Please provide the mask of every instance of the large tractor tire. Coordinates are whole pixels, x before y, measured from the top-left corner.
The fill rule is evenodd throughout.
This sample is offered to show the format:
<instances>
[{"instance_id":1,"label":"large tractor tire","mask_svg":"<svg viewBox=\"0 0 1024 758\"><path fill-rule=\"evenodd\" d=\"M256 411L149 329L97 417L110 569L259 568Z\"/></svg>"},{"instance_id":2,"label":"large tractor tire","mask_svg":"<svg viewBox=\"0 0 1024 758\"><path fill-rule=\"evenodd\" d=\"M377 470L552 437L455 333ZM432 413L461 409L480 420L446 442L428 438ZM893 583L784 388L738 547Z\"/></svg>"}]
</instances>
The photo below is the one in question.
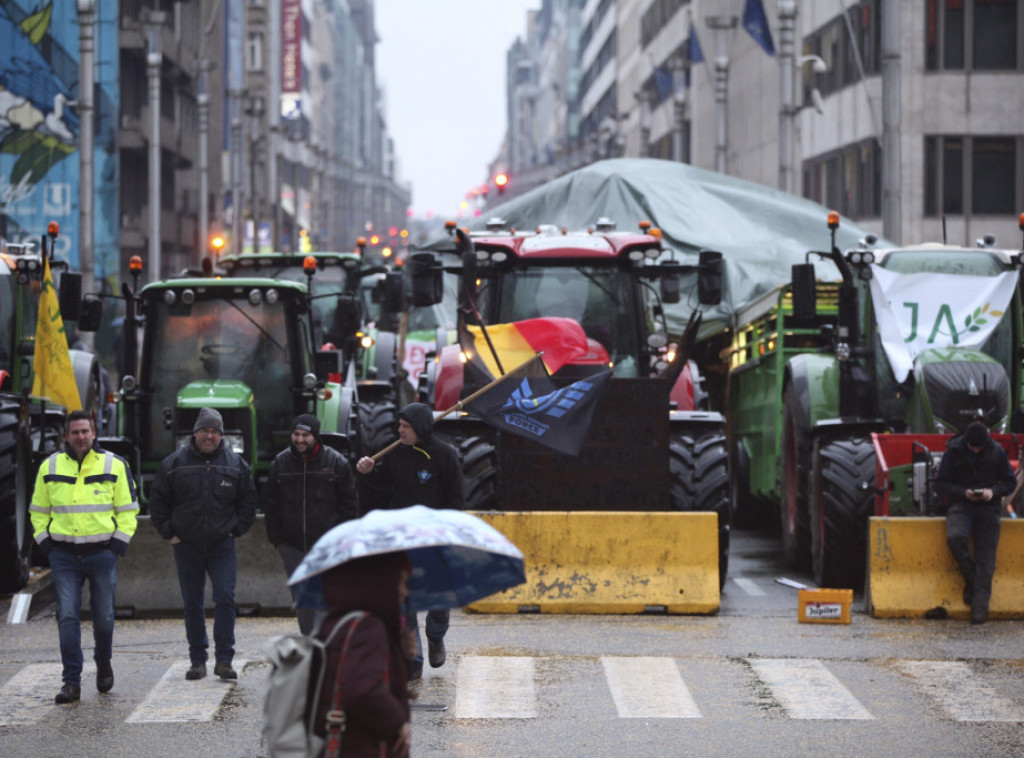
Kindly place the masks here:
<instances>
[{"instance_id":1,"label":"large tractor tire","mask_svg":"<svg viewBox=\"0 0 1024 758\"><path fill-rule=\"evenodd\" d=\"M499 510L497 486L498 473L496 448L492 441L483 437L475 436L463 439L459 443L457 449L462 468L466 510Z\"/></svg>"},{"instance_id":2,"label":"large tractor tire","mask_svg":"<svg viewBox=\"0 0 1024 758\"><path fill-rule=\"evenodd\" d=\"M28 513L28 504L31 487L29 480L31 465L30 440L21 417L21 404L15 401L0 399L0 593L11 593L19 591L27 584L32 531Z\"/></svg>"},{"instance_id":3,"label":"large tractor tire","mask_svg":"<svg viewBox=\"0 0 1024 758\"><path fill-rule=\"evenodd\" d=\"M720 587L724 585L728 567L730 520L728 455L725 436L717 432L703 433L688 430L670 433L670 484L671 506L674 510L715 512L718 516L719 568Z\"/></svg>"},{"instance_id":4,"label":"large tractor tire","mask_svg":"<svg viewBox=\"0 0 1024 758\"><path fill-rule=\"evenodd\" d=\"M358 418L360 454L370 456L378 452L397 439L398 410L394 402L388 399L359 403L357 412Z\"/></svg>"},{"instance_id":5,"label":"large tractor tire","mask_svg":"<svg viewBox=\"0 0 1024 758\"><path fill-rule=\"evenodd\" d=\"M808 494L810 482L809 471L811 452L810 434L798 424L797 401L793 385L788 384L784 394L782 469L780 501L780 520L783 555L786 561L797 568L806 569L810 563L810 523L808 505Z\"/></svg>"},{"instance_id":6,"label":"large tractor tire","mask_svg":"<svg viewBox=\"0 0 1024 758\"><path fill-rule=\"evenodd\" d=\"M359 457L373 455L386 447L398 438L397 432L398 412L394 403L390 400L380 400L372 402L360 402L357 409L358 425ZM387 508L389 495L364 484L363 477L357 477L360 509L364 514L371 510Z\"/></svg>"},{"instance_id":7,"label":"large tractor tire","mask_svg":"<svg viewBox=\"0 0 1024 758\"><path fill-rule=\"evenodd\" d=\"M827 439L816 445L813 461L814 470L811 498L813 576L820 587L860 589L864 584L868 522L874 506L875 452L869 436L856 436L847 438Z\"/></svg>"}]
</instances>

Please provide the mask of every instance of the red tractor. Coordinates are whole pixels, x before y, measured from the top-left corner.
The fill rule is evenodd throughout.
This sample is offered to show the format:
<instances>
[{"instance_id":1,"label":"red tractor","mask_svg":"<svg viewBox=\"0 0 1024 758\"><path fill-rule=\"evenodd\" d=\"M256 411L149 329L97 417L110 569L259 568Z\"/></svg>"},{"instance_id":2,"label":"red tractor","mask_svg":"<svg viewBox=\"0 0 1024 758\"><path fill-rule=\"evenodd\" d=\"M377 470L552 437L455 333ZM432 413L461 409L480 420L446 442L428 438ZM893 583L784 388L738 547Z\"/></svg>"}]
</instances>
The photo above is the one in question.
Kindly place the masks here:
<instances>
[{"instance_id":1,"label":"red tractor","mask_svg":"<svg viewBox=\"0 0 1024 758\"><path fill-rule=\"evenodd\" d=\"M411 256L410 263L414 306L431 306L443 297L442 276L445 271L459 275L458 343L440 349L420 379L419 399L444 412L493 379L470 354L486 350L499 375L515 367L516 359L486 338L488 328L548 318L575 325L583 347L550 377L560 387L611 368L614 376L596 408L586 443L578 457L557 453L534 442L498 432L467 411L438 416L434 432L454 445L462 461L468 508L482 510L714 511L719 517L720 577L725 578L729 539L727 450L723 415L709 410L698 367L684 355L700 324L697 309L685 336L670 340L663 305L681 301L681 291L709 306L721 300L721 254L702 250L698 262L682 263L663 248L660 234L643 223L640 232L617 232L613 223L601 219L595 229L578 232L543 226L527 235L492 222L484 234L458 230L451 242ZM531 347L545 351L544 340L565 340L564 331L553 329Z\"/></svg>"}]
</instances>

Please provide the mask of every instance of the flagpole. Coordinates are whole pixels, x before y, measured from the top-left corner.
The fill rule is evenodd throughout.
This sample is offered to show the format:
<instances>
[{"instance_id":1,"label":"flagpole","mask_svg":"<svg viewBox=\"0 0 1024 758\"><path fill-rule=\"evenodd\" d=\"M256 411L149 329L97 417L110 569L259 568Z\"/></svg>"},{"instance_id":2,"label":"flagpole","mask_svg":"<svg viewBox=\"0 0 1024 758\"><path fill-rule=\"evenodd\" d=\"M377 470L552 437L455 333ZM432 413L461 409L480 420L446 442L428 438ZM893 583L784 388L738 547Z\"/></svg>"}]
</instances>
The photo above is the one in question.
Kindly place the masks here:
<instances>
[{"instance_id":1,"label":"flagpole","mask_svg":"<svg viewBox=\"0 0 1024 758\"><path fill-rule=\"evenodd\" d=\"M494 379L489 383L483 387L444 411L433 420L435 422L463 408L465 404L470 402L489 390L504 380L511 374L526 366L537 358L542 358L544 352L542 351L537 353L532 357L517 366L510 371ZM390 452L402 443L400 439L393 442L383 449L370 457L375 462Z\"/></svg>"}]
</instances>

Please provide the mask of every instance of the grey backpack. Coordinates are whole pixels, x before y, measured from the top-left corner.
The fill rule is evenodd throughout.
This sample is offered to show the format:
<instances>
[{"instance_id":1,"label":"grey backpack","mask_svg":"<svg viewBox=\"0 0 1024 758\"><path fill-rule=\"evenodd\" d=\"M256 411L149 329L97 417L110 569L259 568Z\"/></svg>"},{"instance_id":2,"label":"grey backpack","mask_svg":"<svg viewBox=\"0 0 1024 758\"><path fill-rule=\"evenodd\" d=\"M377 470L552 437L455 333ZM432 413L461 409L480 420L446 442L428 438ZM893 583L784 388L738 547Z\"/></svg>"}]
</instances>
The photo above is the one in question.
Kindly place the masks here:
<instances>
[{"instance_id":1,"label":"grey backpack","mask_svg":"<svg viewBox=\"0 0 1024 758\"><path fill-rule=\"evenodd\" d=\"M313 723L324 683L326 648L335 635L348 621L367 614L362 611L352 611L343 617L324 642L314 636L296 635L284 635L271 638L263 648L273 667L269 677L264 703L263 742L269 758L303 758L320 755L325 740L314 734Z\"/></svg>"}]
</instances>

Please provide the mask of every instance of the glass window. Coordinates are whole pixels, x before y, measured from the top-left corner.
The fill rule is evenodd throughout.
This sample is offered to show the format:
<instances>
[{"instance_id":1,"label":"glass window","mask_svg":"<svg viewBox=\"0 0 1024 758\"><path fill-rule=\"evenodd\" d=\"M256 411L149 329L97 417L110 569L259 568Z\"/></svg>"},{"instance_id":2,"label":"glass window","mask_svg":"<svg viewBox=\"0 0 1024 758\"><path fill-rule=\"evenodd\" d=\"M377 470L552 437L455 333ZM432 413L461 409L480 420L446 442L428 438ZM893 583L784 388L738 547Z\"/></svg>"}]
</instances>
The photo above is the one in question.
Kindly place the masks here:
<instances>
[{"instance_id":1,"label":"glass window","mask_svg":"<svg viewBox=\"0 0 1024 758\"><path fill-rule=\"evenodd\" d=\"M972 153L972 212L982 214L1012 214L1015 209L1014 179L1016 162L1015 157L1015 147L1013 138L974 138Z\"/></svg>"},{"instance_id":2,"label":"glass window","mask_svg":"<svg viewBox=\"0 0 1024 758\"><path fill-rule=\"evenodd\" d=\"M975 0L974 5L973 52L973 68L980 70L1001 70L1014 69L1016 64L1017 11L1016 0Z\"/></svg>"},{"instance_id":3,"label":"glass window","mask_svg":"<svg viewBox=\"0 0 1024 758\"><path fill-rule=\"evenodd\" d=\"M943 37L944 56L943 61L945 69L959 70L964 68L964 0L946 0L942 24L944 32Z\"/></svg>"},{"instance_id":4,"label":"glass window","mask_svg":"<svg viewBox=\"0 0 1024 758\"><path fill-rule=\"evenodd\" d=\"M964 176L963 163L963 139L946 137L943 141L942 205L943 214L962 215L964 209L963 198L963 180Z\"/></svg>"},{"instance_id":5,"label":"glass window","mask_svg":"<svg viewBox=\"0 0 1024 758\"><path fill-rule=\"evenodd\" d=\"M938 185L939 181L938 170L938 138L933 136L925 137L924 162L924 210L925 216L933 217L938 215Z\"/></svg>"}]
</instances>

